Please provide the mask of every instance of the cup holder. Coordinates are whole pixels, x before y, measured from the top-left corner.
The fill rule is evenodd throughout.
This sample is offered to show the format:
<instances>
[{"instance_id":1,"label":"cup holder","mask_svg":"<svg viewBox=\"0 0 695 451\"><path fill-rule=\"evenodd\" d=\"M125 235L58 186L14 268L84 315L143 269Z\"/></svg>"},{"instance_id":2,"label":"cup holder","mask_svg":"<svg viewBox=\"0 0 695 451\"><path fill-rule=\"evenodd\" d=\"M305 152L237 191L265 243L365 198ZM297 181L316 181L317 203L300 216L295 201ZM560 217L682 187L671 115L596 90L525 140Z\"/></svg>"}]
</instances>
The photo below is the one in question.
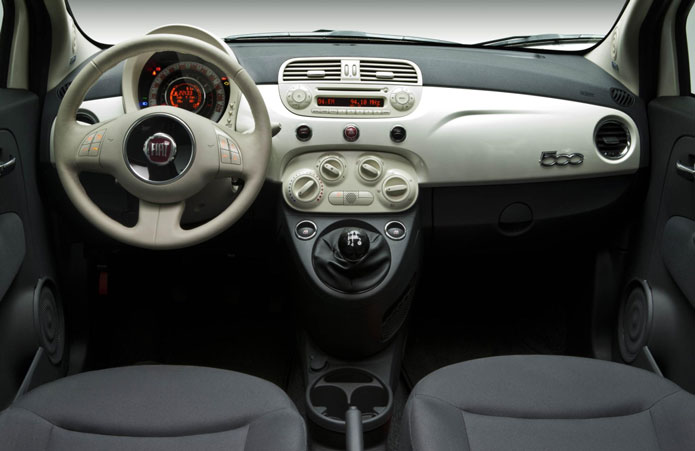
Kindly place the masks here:
<instances>
[{"instance_id":1,"label":"cup holder","mask_svg":"<svg viewBox=\"0 0 695 451\"><path fill-rule=\"evenodd\" d=\"M373 430L385 424L390 418L392 410L392 391L378 377L364 370L353 368L342 368L329 371L310 386L307 391L307 403L309 416L314 423L326 429L337 432L345 432L345 413L351 405L358 408L362 414L363 430L368 431Z\"/></svg>"}]
</instances>

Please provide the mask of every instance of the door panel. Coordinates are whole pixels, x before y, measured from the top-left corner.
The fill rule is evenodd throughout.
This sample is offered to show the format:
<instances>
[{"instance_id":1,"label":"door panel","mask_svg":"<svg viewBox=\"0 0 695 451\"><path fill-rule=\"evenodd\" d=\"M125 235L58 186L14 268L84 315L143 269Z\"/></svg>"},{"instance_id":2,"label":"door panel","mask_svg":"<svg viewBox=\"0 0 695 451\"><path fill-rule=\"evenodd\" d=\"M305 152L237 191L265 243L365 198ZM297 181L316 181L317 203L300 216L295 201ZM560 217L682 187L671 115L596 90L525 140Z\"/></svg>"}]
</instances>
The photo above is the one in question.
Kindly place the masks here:
<instances>
[{"instance_id":1,"label":"door panel","mask_svg":"<svg viewBox=\"0 0 695 451\"><path fill-rule=\"evenodd\" d=\"M46 233L36 171L36 155L40 108L38 97L30 92L18 90L0 89L0 168L4 168L0 174L0 410L12 401L28 370L39 346L34 324L34 291L40 278L54 276ZM58 366L57 373L61 373L64 369ZM14 160L14 166L6 164Z\"/></svg>"},{"instance_id":2,"label":"door panel","mask_svg":"<svg viewBox=\"0 0 695 451\"><path fill-rule=\"evenodd\" d=\"M653 307L651 317L646 319L648 331L647 349L663 374L691 392L695 392L695 244L695 180L676 166L680 163L690 166L695 160L695 97L659 97L650 103L649 110L652 155L650 187L645 204L641 233L632 260L631 277L646 280L651 290Z\"/></svg>"}]
</instances>

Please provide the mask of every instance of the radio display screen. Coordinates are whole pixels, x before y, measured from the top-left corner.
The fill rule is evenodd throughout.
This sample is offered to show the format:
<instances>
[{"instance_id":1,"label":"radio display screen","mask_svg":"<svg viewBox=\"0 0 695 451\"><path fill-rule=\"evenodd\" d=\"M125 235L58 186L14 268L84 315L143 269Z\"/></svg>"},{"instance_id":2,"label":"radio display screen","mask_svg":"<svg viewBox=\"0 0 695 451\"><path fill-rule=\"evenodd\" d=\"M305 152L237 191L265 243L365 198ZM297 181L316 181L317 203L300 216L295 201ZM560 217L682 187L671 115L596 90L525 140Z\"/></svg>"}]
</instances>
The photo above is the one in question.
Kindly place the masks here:
<instances>
[{"instance_id":1,"label":"radio display screen","mask_svg":"<svg viewBox=\"0 0 695 451\"><path fill-rule=\"evenodd\" d=\"M379 108L384 106L385 100L384 98L374 98L352 97L331 97L321 96L317 98L317 106L350 107L368 108L371 107Z\"/></svg>"}]
</instances>

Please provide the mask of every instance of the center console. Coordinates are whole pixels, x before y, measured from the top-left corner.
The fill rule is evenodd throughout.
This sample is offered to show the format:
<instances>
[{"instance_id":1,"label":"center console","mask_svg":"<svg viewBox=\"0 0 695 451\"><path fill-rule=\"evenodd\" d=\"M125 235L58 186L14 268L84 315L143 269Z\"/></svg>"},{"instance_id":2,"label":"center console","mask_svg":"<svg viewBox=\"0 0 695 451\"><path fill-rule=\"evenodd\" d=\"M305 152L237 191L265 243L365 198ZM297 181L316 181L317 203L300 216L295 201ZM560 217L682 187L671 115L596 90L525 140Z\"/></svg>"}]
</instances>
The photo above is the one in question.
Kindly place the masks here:
<instances>
[{"instance_id":1,"label":"center console","mask_svg":"<svg viewBox=\"0 0 695 451\"><path fill-rule=\"evenodd\" d=\"M371 146L359 132L364 120L383 117L398 118L413 113L421 97L421 74L414 64L406 61L344 58L305 58L286 62L281 68L279 92L283 104L289 111L306 119L293 130L299 146L282 163L282 192L281 215L283 235L290 248L293 288L301 314L303 331L301 348L306 394L305 404L313 437L338 448L346 436L355 436L355 423L369 444L383 443L393 408L393 394L399 379L404 340L402 331L412 304L420 269L422 238L418 205L419 181L415 163L401 147L407 137L407 130L397 123L383 122L393 146ZM312 145L318 135L325 136L329 129L335 134L334 146Z\"/></svg>"}]
</instances>

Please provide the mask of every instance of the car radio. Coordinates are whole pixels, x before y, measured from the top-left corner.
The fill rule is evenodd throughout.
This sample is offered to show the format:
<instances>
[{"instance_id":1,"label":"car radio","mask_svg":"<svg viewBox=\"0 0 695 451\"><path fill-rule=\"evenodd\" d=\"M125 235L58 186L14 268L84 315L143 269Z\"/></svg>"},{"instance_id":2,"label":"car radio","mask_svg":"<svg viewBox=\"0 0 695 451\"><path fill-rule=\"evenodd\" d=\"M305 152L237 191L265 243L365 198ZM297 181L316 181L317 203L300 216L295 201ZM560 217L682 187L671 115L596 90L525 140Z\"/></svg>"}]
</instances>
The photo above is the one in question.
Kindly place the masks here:
<instances>
[{"instance_id":1,"label":"car radio","mask_svg":"<svg viewBox=\"0 0 695 451\"><path fill-rule=\"evenodd\" d=\"M344 117L348 116L375 117L402 117L412 112L417 105L422 93L422 78L420 70L414 63L404 60L383 59L329 58L300 58L289 60L282 65L279 76L279 93L286 108L296 114L304 116L323 117Z\"/></svg>"}]
</instances>

